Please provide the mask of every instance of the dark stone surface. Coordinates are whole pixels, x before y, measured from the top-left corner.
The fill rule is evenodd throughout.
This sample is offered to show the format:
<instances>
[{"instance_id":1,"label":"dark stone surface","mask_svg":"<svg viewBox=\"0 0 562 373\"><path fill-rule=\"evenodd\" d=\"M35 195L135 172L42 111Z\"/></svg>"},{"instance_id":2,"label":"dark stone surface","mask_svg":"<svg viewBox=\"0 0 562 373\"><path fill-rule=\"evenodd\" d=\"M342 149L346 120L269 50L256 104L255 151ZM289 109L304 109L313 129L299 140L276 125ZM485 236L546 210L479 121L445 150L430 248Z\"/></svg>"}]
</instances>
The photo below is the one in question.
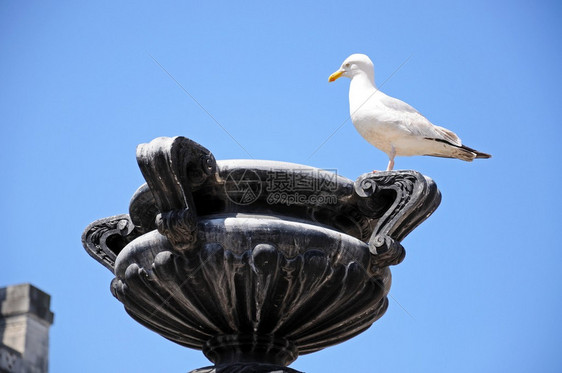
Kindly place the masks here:
<instances>
[{"instance_id":1,"label":"dark stone surface","mask_svg":"<svg viewBox=\"0 0 562 373\"><path fill-rule=\"evenodd\" d=\"M236 363L230 364L217 365L193 370L189 373L302 373L298 371L284 366L268 364L254 363L249 364L245 363Z\"/></svg>"},{"instance_id":2,"label":"dark stone surface","mask_svg":"<svg viewBox=\"0 0 562 373\"><path fill-rule=\"evenodd\" d=\"M285 367L298 357L344 341L364 331L387 311L390 282L390 266L401 262L406 254L400 241L436 209L440 201L440 193L432 180L414 171L395 171L364 174L354 182L335 173L306 166L282 162L245 160L216 161L208 150L186 138L159 138L137 148L137 160L147 183L139 188L131 200L129 213L99 220L91 224L83 234L83 244L89 254L115 274L111 290L135 320L178 344L202 350L215 365L197 372L293 372Z\"/></svg>"},{"instance_id":3,"label":"dark stone surface","mask_svg":"<svg viewBox=\"0 0 562 373\"><path fill-rule=\"evenodd\" d=\"M24 371L25 363L23 359L22 353L8 346L7 346L0 342L0 373L20 372ZM2 331L0 326L0 335L2 334L1 331Z\"/></svg>"},{"instance_id":4,"label":"dark stone surface","mask_svg":"<svg viewBox=\"0 0 562 373\"><path fill-rule=\"evenodd\" d=\"M50 309L50 303L51 299L50 295L46 293L29 283L25 283L6 287L0 288L0 317L3 318L26 314L32 314L50 325L54 320L54 314Z\"/></svg>"},{"instance_id":5,"label":"dark stone surface","mask_svg":"<svg viewBox=\"0 0 562 373\"><path fill-rule=\"evenodd\" d=\"M49 350L49 329L54 320L54 315L50 308L50 295L28 283L0 288L0 372L25 372L44 373L48 372Z\"/></svg>"}]
</instances>

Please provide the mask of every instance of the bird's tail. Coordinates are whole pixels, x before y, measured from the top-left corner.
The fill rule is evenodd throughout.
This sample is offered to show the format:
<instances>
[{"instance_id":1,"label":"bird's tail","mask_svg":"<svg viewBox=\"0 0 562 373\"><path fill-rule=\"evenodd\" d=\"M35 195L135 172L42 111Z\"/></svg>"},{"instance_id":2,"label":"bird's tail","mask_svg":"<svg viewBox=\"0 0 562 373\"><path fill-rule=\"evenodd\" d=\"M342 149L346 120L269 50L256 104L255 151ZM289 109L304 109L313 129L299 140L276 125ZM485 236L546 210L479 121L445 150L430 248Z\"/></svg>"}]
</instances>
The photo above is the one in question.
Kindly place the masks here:
<instances>
[{"instance_id":1,"label":"bird's tail","mask_svg":"<svg viewBox=\"0 0 562 373\"><path fill-rule=\"evenodd\" d=\"M465 161L470 162L476 159L484 159L491 158L491 154L484 153L464 145L460 145L453 144L446 140L442 139L426 138L428 140L434 141L441 144L442 148L435 152L427 155L448 158L456 158Z\"/></svg>"}]
</instances>

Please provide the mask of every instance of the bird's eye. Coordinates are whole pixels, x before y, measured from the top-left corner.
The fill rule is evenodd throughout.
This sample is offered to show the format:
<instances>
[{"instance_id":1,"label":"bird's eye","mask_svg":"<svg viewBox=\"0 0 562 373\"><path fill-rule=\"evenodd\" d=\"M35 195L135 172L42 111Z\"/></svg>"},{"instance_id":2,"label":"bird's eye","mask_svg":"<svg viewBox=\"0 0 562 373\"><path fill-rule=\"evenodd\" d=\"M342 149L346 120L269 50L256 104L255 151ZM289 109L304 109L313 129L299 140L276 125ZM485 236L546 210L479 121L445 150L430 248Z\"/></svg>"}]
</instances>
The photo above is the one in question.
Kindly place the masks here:
<instances>
[{"instance_id":1,"label":"bird's eye","mask_svg":"<svg viewBox=\"0 0 562 373\"><path fill-rule=\"evenodd\" d=\"M347 68L351 67L351 63L346 63L345 66Z\"/></svg>"}]
</instances>

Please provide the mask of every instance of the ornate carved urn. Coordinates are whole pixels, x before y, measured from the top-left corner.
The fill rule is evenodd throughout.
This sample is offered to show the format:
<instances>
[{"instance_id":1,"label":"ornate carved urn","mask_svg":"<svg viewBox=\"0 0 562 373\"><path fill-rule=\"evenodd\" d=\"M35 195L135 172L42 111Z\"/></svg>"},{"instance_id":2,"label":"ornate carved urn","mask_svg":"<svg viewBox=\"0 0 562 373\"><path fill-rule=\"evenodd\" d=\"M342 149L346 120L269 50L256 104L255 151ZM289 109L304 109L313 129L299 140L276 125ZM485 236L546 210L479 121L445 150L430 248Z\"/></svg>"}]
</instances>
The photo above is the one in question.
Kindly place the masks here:
<instances>
[{"instance_id":1,"label":"ornate carved urn","mask_svg":"<svg viewBox=\"0 0 562 373\"><path fill-rule=\"evenodd\" d=\"M131 198L129 213L97 220L86 228L82 238L84 247L91 256L115 274L110 290L130 315L141 324L180 345L201 350L215 365L192 372L297 372L286 367L299 356L345 341L364 331L386 312L391 281L389 266L399 264L406 255L400 241L436 209L440 201L440 193L432 180L414 171L395 171L364 174L354 182L333 172L291 163L249 160L217 161L207 149L184 137L158 138L137 148L137 160L146 181Z\"/></svg>"}]
</instances>

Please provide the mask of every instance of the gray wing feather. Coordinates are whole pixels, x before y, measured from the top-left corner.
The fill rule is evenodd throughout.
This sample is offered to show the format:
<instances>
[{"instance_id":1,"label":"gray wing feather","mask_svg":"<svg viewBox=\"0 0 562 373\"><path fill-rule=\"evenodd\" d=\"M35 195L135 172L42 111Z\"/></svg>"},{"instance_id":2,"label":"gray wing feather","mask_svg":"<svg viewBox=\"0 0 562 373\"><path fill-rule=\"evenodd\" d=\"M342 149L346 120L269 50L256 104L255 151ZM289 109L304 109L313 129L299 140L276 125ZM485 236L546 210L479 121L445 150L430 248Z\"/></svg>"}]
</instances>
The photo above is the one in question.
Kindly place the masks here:
<instances>
[{"instance_id":1,"label":"gray wing feather","mask_svg":"<svg viewBox=\"0 0 562 373\"><path fill-rule=\"evenodd\" d=\"M395 121L403 124L412 135L418 136L431 139L437 139L444 140L456 146L462 146L462 143L460 139L454 132L442 127L434 125L425 117L410 105L405 102L382 93L380 100L388 110L387 115L390 116L395 117Z\"/></svg>"}]
</instances>

